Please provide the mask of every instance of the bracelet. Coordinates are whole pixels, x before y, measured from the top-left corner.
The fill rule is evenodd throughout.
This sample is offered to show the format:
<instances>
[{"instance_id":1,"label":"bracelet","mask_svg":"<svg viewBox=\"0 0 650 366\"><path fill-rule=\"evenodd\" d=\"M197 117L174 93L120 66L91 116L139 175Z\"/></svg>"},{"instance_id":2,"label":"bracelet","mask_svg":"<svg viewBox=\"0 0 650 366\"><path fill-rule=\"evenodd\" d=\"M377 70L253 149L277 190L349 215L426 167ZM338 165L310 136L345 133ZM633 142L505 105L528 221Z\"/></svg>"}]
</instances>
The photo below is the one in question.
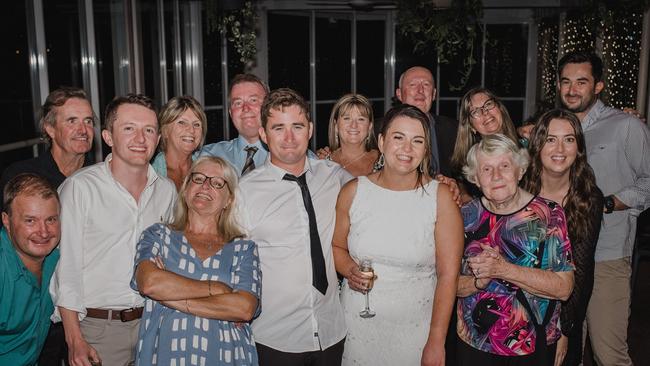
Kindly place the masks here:
<instances>
[{"instance_id":1,"label":"bracelet","mask_svg":"<svg viewBox=\"0 0 650 366\"><path fill-rule=\"evenodd\" d=\"M479 287L478 284L478 278L476 277L474 277L474 287L479 290L485 290L487 286L485 287Z\"/></svg>"}]
</instances>

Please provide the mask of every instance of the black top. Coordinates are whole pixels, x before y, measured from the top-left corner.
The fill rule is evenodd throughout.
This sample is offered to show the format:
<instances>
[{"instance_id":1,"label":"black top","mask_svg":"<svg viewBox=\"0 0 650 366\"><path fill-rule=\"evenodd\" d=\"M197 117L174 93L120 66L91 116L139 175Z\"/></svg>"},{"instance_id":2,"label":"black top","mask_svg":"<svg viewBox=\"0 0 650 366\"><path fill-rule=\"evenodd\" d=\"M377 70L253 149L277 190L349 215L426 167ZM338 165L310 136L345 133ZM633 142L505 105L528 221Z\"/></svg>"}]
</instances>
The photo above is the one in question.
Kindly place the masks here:
<instances>
[{"instance_id":1,"label":"black top","mask_svg":"<svg viewBox=\"0 0 650 366\"><path fill-rule=\"evenodd\" d=\"M594 270L595 262L594 257L602 220L604 199L601 191L597 187L590 197L593 203L593 210L590 214L591 224L592 229L584 240L577 240L575 232L568 231L568 235L571 243L575 268L574 275L574 288L568 300L562 303L561 312L561 329L563 334L568 337L574 327L581 327L586 315L587 306L591 296L594 282Z\"/></svg>"},{"instance_id":2,"label":"black top","mask_svg":"<svg viewBox=\"0 0 650 366\"><path fill-rule=\"evenodd\" d=\"M447 117L436 115L432 115L435 125L435 132L437 139L438 153L440 165L438 168L438 173L448 177L452 177L451 160L455 146L458 124L456 120Z\"/></svg>"},{"instance_id":3,"label":"black top","mask_svg":"<svg viewBox=\"0 0 650 366\"><path fill-rule=\"evenodd\" d=\"M3 171L0 180L0 209L2 209L4 199L3 194L6 183L15 176L24 173L31 173L39 175L48 181L54 188L58 188L66 178L66 177L59 169L49 149L47 151L35 158L19 161L12 164ZM86 155L84 166L88 166L92 163Z\"/></svg>"}]
</instances>

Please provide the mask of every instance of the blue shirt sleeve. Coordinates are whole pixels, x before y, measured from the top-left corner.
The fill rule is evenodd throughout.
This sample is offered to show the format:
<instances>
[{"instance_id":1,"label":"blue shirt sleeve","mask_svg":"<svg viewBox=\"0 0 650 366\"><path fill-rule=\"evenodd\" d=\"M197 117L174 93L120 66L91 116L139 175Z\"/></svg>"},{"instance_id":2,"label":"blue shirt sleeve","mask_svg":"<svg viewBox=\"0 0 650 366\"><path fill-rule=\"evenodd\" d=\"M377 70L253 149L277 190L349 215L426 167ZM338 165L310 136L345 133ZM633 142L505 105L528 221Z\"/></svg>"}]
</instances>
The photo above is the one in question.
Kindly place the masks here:
<instances>
[{"instance_id":1,"label":"blue shirt sleeve","mask_svg":"<svg viewBox=\"0 0 650 366\"><path fill-rule=\"evenodd\" d=\"M170 230L161 224L156 223L145 230L142 234L136 248L136 253L135 257L133 274L130 285L133 290L138 291L136 277L136 273L139 263L145 260L153 261L155 257L162 256L163 250L163 239L165 231Z\"/></svg>"},{"instance_id":2,"label":"blue shirt sleeve","mask_svg":"<svg viewBox=\"0 0 650 366\"><path fill-rule=\"evenodd\" d=\"M250 292L258 299L258 304L255 316L258 316L261 311L261 305L259 301L261 297L261 285L262 277L257 246L253 241L248 240L242 241L237 245L241 245L238 255L238 262L234 269L234 273L232 287L233 290Z\"/></svg>"}]
</instances>

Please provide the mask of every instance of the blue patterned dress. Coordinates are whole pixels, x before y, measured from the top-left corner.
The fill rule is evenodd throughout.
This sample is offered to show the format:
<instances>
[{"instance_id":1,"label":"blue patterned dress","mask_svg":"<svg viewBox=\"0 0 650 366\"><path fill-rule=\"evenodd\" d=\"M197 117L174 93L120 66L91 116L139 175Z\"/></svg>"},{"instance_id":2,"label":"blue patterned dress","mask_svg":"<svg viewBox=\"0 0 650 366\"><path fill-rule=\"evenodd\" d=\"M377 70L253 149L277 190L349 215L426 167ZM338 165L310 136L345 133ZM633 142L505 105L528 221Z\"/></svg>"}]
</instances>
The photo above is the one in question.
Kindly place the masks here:
<instances>
[{"instance_id":1,"label":"blue patterned dress","mask_svg":"<svg viewBox=\"0 0 650 366\"><path fill-rule=\"evenodd\" d=\"M258 365L258 360L250 324L204 318L181 312L165 306L147 297L140 327L139 340L137 344L136 365L178 365ZM166 270L191 279L219 281L229 286L234 290L249 292L259 299L261 295L261 276L257 248L254 242L246 240L238 240L227 243L221 250L211 257L201 261L183 234L162 224L155 224L144 231L137 247L135 266L145 260L152 260L159 255L163 260ZM130 286L137 290L135 272ZM261 312L258 305L257 313Z\"/></svg>"}]
</instances>

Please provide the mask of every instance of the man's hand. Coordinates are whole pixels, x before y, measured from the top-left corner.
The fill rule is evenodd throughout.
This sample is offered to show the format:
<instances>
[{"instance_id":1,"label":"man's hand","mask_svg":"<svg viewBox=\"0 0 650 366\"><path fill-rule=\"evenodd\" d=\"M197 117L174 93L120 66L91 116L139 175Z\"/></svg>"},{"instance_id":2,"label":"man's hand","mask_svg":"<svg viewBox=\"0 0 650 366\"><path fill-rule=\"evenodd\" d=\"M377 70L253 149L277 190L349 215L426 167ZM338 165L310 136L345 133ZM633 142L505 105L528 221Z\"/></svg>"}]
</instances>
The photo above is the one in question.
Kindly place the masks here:
<instances>
[{"instance_id":1,"label":"man's hand","mask_svg":"<svg viewBox=\"0 0 650 366\"><path fill-rule=\"evenodd\" d=\"M68 342L69 354L69 362L71 366L90 366L101 365L101 360L96 350L91 346L82 338L78 338L69 343Z\"/></svg>"},{"instance_id":2,"label":"man's hand","mask_svg":"<svg viewBox=\"0 0 650 366\"><path fill-rule=\"evenodd\" d=\"M331 157L331 152L329 148L329 147L326 146L322 148L317 150L316 153L319 159L327 159Z\"/></svg>"},{"instance_id":3,"label":"man's hand","mask_svg":"<svg viewBox=\"0 0 650 366\"><path fill-rule=\"evenodd\" d=\"M622 110L626 113L633 115L638 118L643 122L645 123L646 119L643 117L639 111L633 108L627 107Z\"/></svg>"},{"instance_id":4,"label":"man's hand","mask_svg":"<svg viewBox=\"0 0 650 366\"><path fill-rule=\"evenodd\" d=\"M568 339L565 335L561 335L561 336L557 342L555 358L554 362L554 366L561 366L565 357L567 353L568 347Z\"/></svg>"},{"instance_id":5,"label":"man's hand","mask_svg":"<svg viewBox=\"0 0 650 366\"><path fill-rule=\"evenodd\" d=\"M517 132L520 137L530 140L530 135L534 127L534 125L530 124L532 125L528 125L522 126L517 128Z\"/></svg>"}]
</instances>

